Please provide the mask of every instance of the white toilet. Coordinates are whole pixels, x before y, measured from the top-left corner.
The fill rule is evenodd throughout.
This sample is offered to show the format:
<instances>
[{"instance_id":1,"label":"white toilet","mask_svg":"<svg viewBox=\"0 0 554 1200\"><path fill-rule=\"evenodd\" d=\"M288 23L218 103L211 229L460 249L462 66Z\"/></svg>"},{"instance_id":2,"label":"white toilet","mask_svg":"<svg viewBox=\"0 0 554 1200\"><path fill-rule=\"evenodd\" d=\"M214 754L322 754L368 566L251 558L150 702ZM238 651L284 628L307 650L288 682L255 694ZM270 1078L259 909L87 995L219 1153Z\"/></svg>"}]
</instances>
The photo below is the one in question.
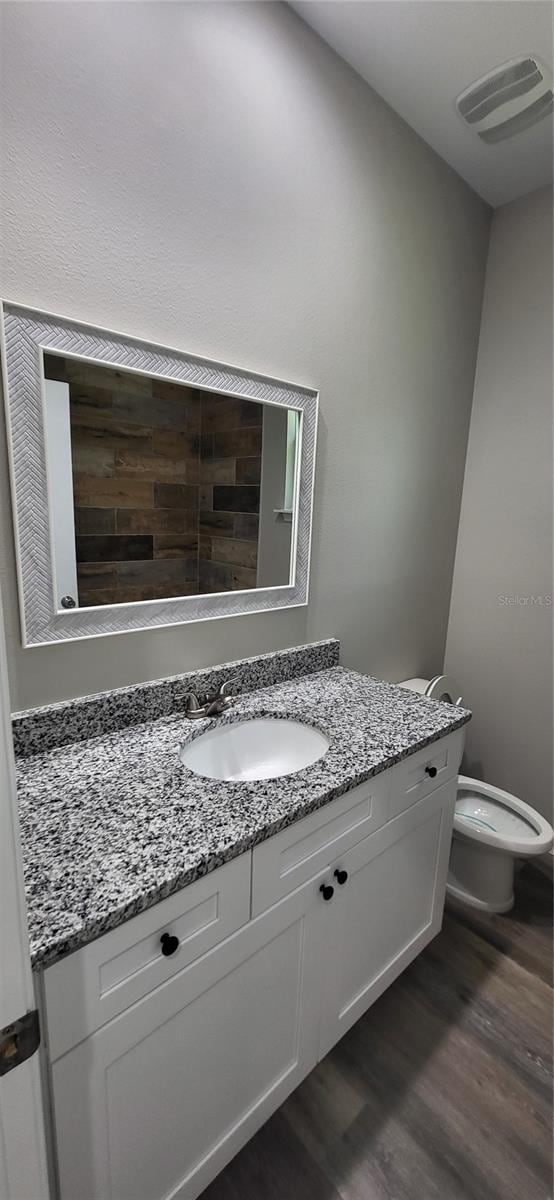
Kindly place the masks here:
<instances>
[{"instance_id":1,"label":"white toilet","mask_svg":"<svg viewBox=\"0 0 554 1200\"><path fill-rule=\"evenodd\" d=\"M553 845L554 832L550 824L536 811L517 797L484 782L459 775L447 888L448 894L484 911L503 913L511 909L514 903L513 880L516 861L547 853ZM463 703L460 691L452 677L442 675L429 680L419 678L403 681L399 686L415 691L430 698L456 704Z\"/></svg>"}]
</instances>

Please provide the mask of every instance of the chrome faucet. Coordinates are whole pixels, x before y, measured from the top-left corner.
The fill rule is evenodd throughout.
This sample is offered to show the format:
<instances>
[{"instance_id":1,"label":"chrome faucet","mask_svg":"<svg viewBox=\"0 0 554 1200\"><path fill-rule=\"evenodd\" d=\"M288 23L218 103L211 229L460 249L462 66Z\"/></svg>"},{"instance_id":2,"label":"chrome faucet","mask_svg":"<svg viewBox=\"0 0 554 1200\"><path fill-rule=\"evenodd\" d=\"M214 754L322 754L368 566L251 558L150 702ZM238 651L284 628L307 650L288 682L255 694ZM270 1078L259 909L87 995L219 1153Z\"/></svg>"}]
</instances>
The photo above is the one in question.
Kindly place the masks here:
<instances>
[{"instance_id":1,"label":"chrome faucet","mask_svg":"<svg viewBox=\"0 0 554 1200\"><path fill-rule=\"evenodd\" d=\"M195 693L189 692L185 698L185 716L189 719L205 718L221 714L233 702L229 691L233 684L233 679L224 682L214 694L206 696L202 705Z\"/></svg>"}]
</instances>

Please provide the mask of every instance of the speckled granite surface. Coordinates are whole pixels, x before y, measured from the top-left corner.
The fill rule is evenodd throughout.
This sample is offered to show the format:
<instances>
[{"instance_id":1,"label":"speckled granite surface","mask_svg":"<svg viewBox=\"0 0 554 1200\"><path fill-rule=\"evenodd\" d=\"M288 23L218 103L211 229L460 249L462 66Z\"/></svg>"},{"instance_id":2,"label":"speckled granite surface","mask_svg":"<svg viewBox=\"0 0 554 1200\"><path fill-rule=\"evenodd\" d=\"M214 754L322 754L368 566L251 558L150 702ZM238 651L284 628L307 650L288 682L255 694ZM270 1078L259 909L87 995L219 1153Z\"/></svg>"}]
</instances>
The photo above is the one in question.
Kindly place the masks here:
<instances>
[{"instance_id":1,"label":"speckled granite surface","mask_svg":"<svg viewBox=\"0 0 554 1200\"><path fill-rule=\"evenodd\" d=\"M42 753L55 747L72 744L94 736L118 731L128 727L183 711L185 695L192 690L198 697L216 691L225 680L233 680L240 694L338 665L340 644L336 638L321 641L236 661L138 685L131 686L13 714L12 725L15 752L17 756Z\"/></svg>"},{"instance_id":2,"label":"speckled granite surface","mask_svg":"<svg viewBox=\"0 0 554 1200\"><path fill-rule=\"evenodd\" d=\"M200 778L179 762L179 749L184 741L215 725L213 719L190 722L175 714L19 760L18 771L24 866L33 966L41 968L83 945L317 808L468 721L471 714L337 666L240 697L219 721L229 722L269 714L282 718L293 717L320 728L330 739L329 749L320 761L288 777L260 782L227 783Z\"/></svg>"}]
</instances>

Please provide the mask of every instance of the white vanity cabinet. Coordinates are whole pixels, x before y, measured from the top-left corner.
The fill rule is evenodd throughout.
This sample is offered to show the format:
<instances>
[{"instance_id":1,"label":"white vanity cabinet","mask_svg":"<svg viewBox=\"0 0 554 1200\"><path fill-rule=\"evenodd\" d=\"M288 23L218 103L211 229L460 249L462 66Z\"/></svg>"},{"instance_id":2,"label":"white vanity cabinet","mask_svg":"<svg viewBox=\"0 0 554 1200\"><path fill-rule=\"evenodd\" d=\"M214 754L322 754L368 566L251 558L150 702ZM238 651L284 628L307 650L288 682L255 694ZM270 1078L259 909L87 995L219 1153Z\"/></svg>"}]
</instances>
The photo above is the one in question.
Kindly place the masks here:
<instances>
[{"instance_id":1,"label":"white vanity cabinet","mask_svg":"<svg viewBox=\"0 0 554 1200\"><path fill-rule=\"evenodd\" d=\"M44 987L60 1200L193 1200L331 1047L440 928L458 769L464 737L459 731L413 756L409 772L404 762L356 788L45 971ZM166 959L159 952L160 934L180 930L180 951ZM221 922L219 940L214 943L214 922Z\"/></svg>"}]
</instances>

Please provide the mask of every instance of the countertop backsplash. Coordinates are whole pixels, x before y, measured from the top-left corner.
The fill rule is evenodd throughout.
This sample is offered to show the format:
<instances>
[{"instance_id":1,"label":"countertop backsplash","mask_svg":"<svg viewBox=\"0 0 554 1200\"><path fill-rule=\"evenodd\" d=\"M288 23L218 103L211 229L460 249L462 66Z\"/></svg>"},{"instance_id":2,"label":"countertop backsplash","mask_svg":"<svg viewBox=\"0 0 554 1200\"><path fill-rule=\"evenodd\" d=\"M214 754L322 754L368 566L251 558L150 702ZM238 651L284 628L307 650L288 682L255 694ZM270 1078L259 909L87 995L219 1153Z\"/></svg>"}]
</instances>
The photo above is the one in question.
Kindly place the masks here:
<instances>
[{"instance_id":1,"label":"countertop backsplash","mask_svg":"<svg viewBox=\"0 0 554 1200\"><path fill-rule=\"evenodd\" d=\"M12 723L15 755L24 757L87 740L92 737L116 732L141 723L168 716L183 710L185 696L189 691L199 695L215 692L225 680L234 680L239 695L336 666L339 662L340 642L336 639L328 639L301 646L272 652L145 683L122 688L13 714Z\"/></svg>"}]
</instances>

